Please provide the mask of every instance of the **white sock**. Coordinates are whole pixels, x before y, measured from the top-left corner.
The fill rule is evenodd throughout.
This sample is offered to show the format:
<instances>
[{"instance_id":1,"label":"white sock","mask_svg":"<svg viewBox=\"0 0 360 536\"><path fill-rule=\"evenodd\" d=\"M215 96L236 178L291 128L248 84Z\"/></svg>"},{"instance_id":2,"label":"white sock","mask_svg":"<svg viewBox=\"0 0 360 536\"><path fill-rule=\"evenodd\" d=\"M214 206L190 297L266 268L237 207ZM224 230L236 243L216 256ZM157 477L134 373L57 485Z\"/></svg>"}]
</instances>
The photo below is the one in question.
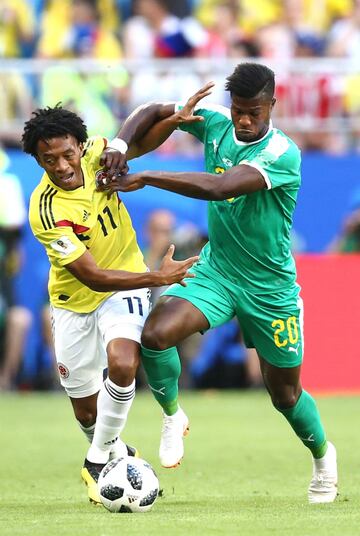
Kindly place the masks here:
<instances>
[{"instance_id":1,"label":"white sock","mask_svg":"<svg viewBox=\"0 0 360 536\"><path fill-rule=\"evenodd\" d=\"M122 387L118 386L108 378L104 382L98 396L97 405L97 417L93 439L86 458L93 463L107 463L110 451L118 440L119 435L123 429L126 423L128 413L132 404L135 394L135 380L128 387Z\"/></svg>"},{"instance_id":2,"label":"white sock","mask_svg":"<svg viewBox=\"0 0 360 536\"><path fill-rule=\"evenodd\" d=\"M89 427L85 427L78 421L80 428L86 437L89 443L91 443L93 439L94 436L94 432L96 423L92 425Z\"/></svg>"},{"instance_id":3,"label":"white sock","mask_svg":"<svg viewBox=\"0 0 360 536\"><path fill-rule=\"evenodd\" d=\"M125 443L118 437L116 442L112 446L110 450L110 458L114 458L123 457L128 455L127 447ZM89 443L91 444L94 436L95 424L94 424L89 427L85 427L78 421L79 426L82 431L86 437Z\"/></svg>"}]
</instances>

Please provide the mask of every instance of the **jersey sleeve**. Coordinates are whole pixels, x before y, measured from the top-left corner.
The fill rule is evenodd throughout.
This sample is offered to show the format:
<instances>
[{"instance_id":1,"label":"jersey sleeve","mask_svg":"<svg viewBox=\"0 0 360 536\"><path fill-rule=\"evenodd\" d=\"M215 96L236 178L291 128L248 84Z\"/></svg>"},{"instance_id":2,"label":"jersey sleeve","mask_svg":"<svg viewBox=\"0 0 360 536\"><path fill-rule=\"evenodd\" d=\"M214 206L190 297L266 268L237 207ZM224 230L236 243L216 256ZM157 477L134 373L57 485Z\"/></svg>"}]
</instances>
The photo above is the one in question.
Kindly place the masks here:
<instances>
[{"instance_id":1,"label":"jersey sleeve","mask_svg":"<svg viewBox=\"0 0 360 536\"><path fill-rule=\"evenodd\" d=\"M35 236L45 248L47 254L51 265L57 266L59 267L67 265L79 258L86 250L85 246L74 233L71 227L56 227L51 229L37 233L34 233Z\"/></svg>"},{"instance_id":2,"label":"jersey sleeve","mask_svg":"<svg viewBox=\"0 0 360 536\"><path fill-rule=\"evenodd\" d=\"M238 163L251 166L257 169L263 176L268 189L271 189L287 185L300 185L300 176L301 156L300 151L297 146L286 137L280 134L275 133L264 148L251 159L244 160Z\"/></svg>"},{"instance_id":3,"label":"jersey sleeve","mask_svg":"<svg viewBox=\"0 0 360 536\"><path fill-rule=\"evenodd\" d=\"M54 197L49 196L47 206L43 204L45 188L41 182L31 195L29 206L29 221L32 232L37 240L44 246L50 262L54 266L59 267L64 266L74 261L82 255L86 250L84 243L77 237L72 226L67 224L61 225L61 220L68 222L72 222L71 212L60 211L54 202Z\"/></svg>"},{"instance_id":4,"label":"jersey sleeve","mask_svg":"<svg viewBox=\"0 0 360 536\"><path fill-rule=\"evenodd\" d=\"M202 116L205 120L189 123L180 124L178 128L193 135L204 143L206 135L211 128L221 121L230 119L230 112L228 108L218 105L209 104L209 105L196 106L194 110L194 115L198 116ZM178 103L175 107L175 112L183 108L184 104Z\"/></svg>"}]
</instances>

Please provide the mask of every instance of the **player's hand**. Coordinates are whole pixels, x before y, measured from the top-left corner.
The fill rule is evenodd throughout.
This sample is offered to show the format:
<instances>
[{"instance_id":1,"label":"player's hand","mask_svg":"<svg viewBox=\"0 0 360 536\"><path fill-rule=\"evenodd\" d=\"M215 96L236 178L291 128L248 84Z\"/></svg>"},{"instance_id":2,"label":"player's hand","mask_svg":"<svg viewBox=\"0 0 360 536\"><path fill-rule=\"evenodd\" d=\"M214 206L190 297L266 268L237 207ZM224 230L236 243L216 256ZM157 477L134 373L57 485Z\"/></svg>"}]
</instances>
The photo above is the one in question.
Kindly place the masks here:
<instances>
[{"instance_id":1,"label":"player's hand","mask_svg":"<svg viewBox=\"0 0 360 536\"><path fill-rule=\"evenodd\" d=\"M110 180L114 176L119 174L123 175L127 173L129 169L127 163L127 156L119 151L115 149L108 147L102 153L100 157L100 166L103 166L103 168Z\"/></svg>"},{"instance_id":2,"label":"player's hand","mask_svg":"<svg viewBox=\"0 0 360 536\"><path fill-rule=\"evenodd\" d=\"M120 175L115 175L111 178L108 178L98 183L97 188L98 191L108 191L108 198L110 198L113 193L119 191L124 192L128 192L135 191L144 187L145 185L142 179L142 173L136 173L132 174Z\"/></svg>"},{"instance_id":3,"label":"player's hand","mask_svg":"<svg viewBox=\"0 0 360 536\"><path fill-rule=\"evenodd\" d=\"M209 82L188 99L186 103L183 108L174 114L176 119L179 124L198 122L204 120L203 116L193 115L195 107L201 99L211 94L211 90L215 84L214 82Z\"/></svg>"},{"instance_id":4,"label":"player's hand","mask_svg":"<svg viewBox=\"0 0 360 536\"><path fill-rule=\"evenodd\" d=\"M195 256L189 258L182 261L177 261L173 259L174 252L176 247L172 244L163 258L160 267L159 271L160 279L160 286L173 284L174 283L179 283L183 286L186 286L185 278L192 278L196 276L188 271L194 263L198 261L199 257Z\"/></svg>"}]
</instances>

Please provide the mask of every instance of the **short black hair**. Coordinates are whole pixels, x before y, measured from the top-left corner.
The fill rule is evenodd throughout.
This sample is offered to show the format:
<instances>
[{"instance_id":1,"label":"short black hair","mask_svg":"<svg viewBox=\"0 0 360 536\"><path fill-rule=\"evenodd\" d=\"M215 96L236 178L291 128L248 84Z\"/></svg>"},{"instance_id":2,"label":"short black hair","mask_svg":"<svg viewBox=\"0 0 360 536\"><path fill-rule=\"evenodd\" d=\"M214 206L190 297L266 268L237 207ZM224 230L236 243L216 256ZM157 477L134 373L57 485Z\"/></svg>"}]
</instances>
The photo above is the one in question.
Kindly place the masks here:
<instances>
[{"instance_id":1,"label":"short black hair","mask_svg":"<svg viewBox=\"0 0 360 536\"><path fill-rule=\"evenodd\" d=\"M269 99L273 99L275 88L275 76L273 71L264 65L256 63L245 62L237 65L234 71L226 80L225 89L231 93L229 94L245 98L253 98L260 94Z\"/></svg>"},{"instance_id":2,"label":"short black hair","mask_svg":"<svg viewBox=\"0 0 360 536\"><path fill-rule=\"evenodd\" d=\"M87 128L82 119L75 113L62 107L59 102L54 108L49 107L35 110L32 114L33 117L25 123L24 130L22 137L22 141L23 151L37 158L37 145L40 140L48 140L57 137L65 136L70 134L75 137L79 143L84 143L87 139Z\"/></svg>"}]
</instances>

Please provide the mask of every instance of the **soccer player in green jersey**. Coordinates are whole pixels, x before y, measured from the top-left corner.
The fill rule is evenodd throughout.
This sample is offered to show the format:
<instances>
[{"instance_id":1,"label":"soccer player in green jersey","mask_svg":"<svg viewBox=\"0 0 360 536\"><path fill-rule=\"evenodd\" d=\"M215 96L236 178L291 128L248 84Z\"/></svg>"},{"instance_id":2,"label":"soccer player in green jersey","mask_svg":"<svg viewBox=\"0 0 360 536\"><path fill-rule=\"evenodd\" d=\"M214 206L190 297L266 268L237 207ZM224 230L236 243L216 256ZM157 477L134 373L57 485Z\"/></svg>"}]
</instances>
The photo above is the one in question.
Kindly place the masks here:
<instances>
[{"instance_id":1,"label":"soccer player in green jersey","mask_svg":"<svg viewBox=\"0 0 360 536\"><path fill-rule=\"evenodd\" d=\"M206 173L149 171L115 177L104 187L112 191L132 191L148 185L208 201L209 241L202 250L199 261L191 270L197 276L184 287L174 284L166 291L146 321L142 336L142 358L151 389L163 409L164 419L160 450L160 461L166 467L177 466L183 455L183 436L188 428L188 419L178 404L177 382L181 369L176 344L193 333L215 327L236 316L240 322L246 345L255 348L259 357L264 382L275 408L282 413L305 446L310 449L313 460L313 473L308 492L309 503L333 502L337 495L337 467L335 447L327 440L315 401L302 387L300 377L303 349L303 307L296 278L296 268L290 249L290 231L300 183L300 151L292 140L272 125L271 114L274 103L274 73L264 65L243 62L227 79L226 88L230 93L231 107L200 105L199 101L211 91L212 84L207 84L181 107L175 104L150 104L137 109L125 123L119 135L128 145L127 159L131 159L158 146L177 128L191 133L204 143Z\"/></svg>"}]
</instances>

